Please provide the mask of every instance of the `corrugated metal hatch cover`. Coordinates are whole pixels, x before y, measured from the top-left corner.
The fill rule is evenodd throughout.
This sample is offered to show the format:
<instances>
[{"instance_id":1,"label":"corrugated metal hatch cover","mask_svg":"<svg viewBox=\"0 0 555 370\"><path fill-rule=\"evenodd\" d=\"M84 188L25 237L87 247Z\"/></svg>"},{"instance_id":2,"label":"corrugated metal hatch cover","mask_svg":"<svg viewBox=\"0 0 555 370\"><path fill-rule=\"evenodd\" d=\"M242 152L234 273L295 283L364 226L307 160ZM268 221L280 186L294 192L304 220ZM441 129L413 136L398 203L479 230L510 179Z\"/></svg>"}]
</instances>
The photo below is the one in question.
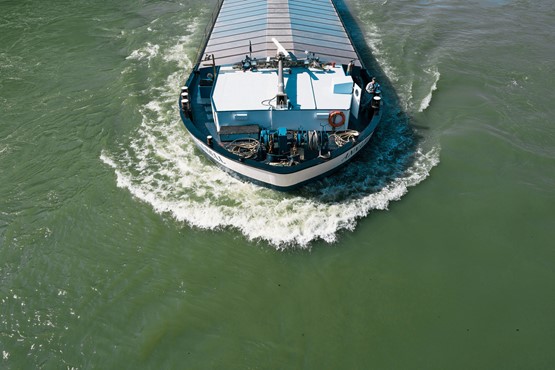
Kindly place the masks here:
<instances>
[{"instance_id":1,"label":"corrugated metal hatch cover","mask_svg":"<svg viewBox=\"0 0 555 370\"><path fill-rule=\"evenodd\" d=\"M305 51L313 52L323 61L342 63L347 63L357 56L331 0L224 0L212 33L203 54L214 54L217 65L231 64L239 61L249 54L249 42L252 43L252 56L258 58L274 57L277 49L271 40L274 36L287 50L299 58L305 58Z\"/></svg>"}]
</instances>

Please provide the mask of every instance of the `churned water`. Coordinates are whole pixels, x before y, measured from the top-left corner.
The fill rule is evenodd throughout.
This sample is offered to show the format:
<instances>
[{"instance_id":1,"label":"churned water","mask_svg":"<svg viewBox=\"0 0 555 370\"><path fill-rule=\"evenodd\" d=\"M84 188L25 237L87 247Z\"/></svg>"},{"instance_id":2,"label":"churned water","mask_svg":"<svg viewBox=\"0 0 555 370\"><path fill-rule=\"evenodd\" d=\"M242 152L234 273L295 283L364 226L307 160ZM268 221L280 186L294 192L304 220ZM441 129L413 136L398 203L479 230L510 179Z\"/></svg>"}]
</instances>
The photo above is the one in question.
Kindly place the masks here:
<instances>
[{"instance_id":1,"label":"churned water","mask_svg":"<svg viewBox=\"0 0 555 370\"><path fill-rule=\"evenodd\" d=\"M388 98L387 116L367 148L350 165L333 176L291 193L280 193L234 179L211 164L198 151L180 121L177 106L178 90L190 71L215 1L30 2L0 0L0 369L80 369L139 368L168 369L291 368L314 369L549 369L555 367L555 248L555 132L552 88L555 84L555 5L545 0L430 1L352 0L338 3L367 66L372 67Z\"/></svg>"}]
</instances>

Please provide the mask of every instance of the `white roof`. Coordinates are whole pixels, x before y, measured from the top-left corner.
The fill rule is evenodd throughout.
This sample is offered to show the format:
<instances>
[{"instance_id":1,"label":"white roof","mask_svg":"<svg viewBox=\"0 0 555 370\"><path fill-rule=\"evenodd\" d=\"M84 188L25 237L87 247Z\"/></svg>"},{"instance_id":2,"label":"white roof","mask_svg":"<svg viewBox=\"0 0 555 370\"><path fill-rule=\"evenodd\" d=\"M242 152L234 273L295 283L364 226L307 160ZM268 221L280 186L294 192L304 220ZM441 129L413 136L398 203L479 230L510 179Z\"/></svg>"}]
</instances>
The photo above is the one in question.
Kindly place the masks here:
<instances>
[{"instance_id":1,"label":"white roof","mask_svg":"<svg viewBox=\"0 0 555 370\"><path fill-rule=\"evenodd\" d=\"M344 74L343 68L338 66L325 71L314 69L301 68L285 69L284 74L285 91L290 101L293 110L348 110L351 104L352 78ZM269 101L277 95L278 77L276 69L264 69L256 71L243 71L234 69L230 67L221 67L217 77L213 93L213 102L217 111L242 111L269 110ZM271 101L275 106L275 99Z\"/></svg>"}]
</instances>

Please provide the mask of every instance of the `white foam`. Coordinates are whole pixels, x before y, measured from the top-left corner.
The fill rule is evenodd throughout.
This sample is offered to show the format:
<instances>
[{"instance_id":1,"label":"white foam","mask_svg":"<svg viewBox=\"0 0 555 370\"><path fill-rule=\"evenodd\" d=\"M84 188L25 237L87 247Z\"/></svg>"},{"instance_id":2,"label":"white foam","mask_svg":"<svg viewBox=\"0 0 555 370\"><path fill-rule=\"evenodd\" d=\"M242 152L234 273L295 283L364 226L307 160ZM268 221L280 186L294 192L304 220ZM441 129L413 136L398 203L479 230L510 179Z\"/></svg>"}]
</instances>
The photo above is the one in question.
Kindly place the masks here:
<instances>
[{"instance_id":1,"label":"white foam","mask_svg":"<svg viewBox=\"0 0 555 370\"><path fill-rule=\"evenodd\" d=\"M376 24L367 24L367 30L365 33L365 40L372 50L372 54L376 59L386 75L390 80L396 81L398 75L395 69L388 61L388 55L385 49L384 50L382 39L383 37L381 32Z\"/></svg>"},{"instance_id":2,"label":"white foam","mask_svg":"<svg viewBox=\"0 0 555 370\"><path fill-rule=\"evenodd\" d=\"M0 146L0 155L5 154L3 153L8 153L9 147L7 144L6 145Z\"/></svg>"},{"instance_id":3,"label":"white foam","mask_svg":"<svg viewBox=\"0 0 555 370\"><path fill-rule=\"evenodd\" d=\"M115 162L110 158L103 153L105 152L102 152L100 157L101 161L113 168L117 168L117 166Z\"/></svg>"},{"instance_id":4,"label":"white foam","mask_svg":"<svg viewBox=\"0 0 555 370\"><path fill-rule=\"evenodd\" d=\"M372 52L372 55L376 60L389 80L396 86L396 89L401 99L402 109L407 110L412 97L412 80L397 69L390 61L396 58L392 55L393 51L384 46L383 38L383 34L376 23L370 23L365 25L366 29L365 36L366 43L369 45ZM373 17L364 17L370 19Z\"/></svg>"},{"instance_id":5,"label":"white foam","mask_svg":"<svg viewBox=\"0 0 555 370\"><path fill-rule=\"evenodd\" d=\"M422 112L427 108L428 108L431 102L433 93L437 88L437 84L439 80L441 75L437 67L434 67L427 70L426 71L427 73L432 75L434 79L428 94L425 97L422 101L419 108L418 112Z\"/></svg>"},{"instance_id":6,"label":"white foam","mask_svg":"<svg viewBox=\"0 0 555 370\"><path fill-rule=\"evenodd\" d=\"M156 44L151 44L149 41L145 46L135 50L127 57L126 56L126 60L137 60L139 61L145 59L149 61L158 55L160 48L160 46Z\"/></svg>"}]
</instances>

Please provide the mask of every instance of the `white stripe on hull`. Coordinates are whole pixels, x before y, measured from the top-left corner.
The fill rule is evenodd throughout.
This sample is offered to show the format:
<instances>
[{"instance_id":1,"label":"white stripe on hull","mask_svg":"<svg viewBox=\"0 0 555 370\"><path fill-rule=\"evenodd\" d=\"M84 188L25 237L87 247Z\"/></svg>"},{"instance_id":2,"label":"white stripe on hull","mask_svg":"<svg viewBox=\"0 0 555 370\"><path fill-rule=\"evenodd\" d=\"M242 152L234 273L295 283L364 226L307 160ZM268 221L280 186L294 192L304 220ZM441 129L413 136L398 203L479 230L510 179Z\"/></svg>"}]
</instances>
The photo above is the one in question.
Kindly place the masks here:
<instances>
[{"instance_id":1,"label":"white stripe on hull","mask_svg":"<svg viewBox=\"0 0 555 370\"><path fill-rule=\"evenodd\" d=\"M253 167L237 161L232 160L218 154L203 142L192 135L196 145L205 153L215 161L225 167L241 175L276 187L285 188L291 187L309 180L331 171L340 166L351 158L367 144L373 133L348 151L339 156L317 165L295 172L287 174L276 173Z\"/></svg>"}]
</instances>

